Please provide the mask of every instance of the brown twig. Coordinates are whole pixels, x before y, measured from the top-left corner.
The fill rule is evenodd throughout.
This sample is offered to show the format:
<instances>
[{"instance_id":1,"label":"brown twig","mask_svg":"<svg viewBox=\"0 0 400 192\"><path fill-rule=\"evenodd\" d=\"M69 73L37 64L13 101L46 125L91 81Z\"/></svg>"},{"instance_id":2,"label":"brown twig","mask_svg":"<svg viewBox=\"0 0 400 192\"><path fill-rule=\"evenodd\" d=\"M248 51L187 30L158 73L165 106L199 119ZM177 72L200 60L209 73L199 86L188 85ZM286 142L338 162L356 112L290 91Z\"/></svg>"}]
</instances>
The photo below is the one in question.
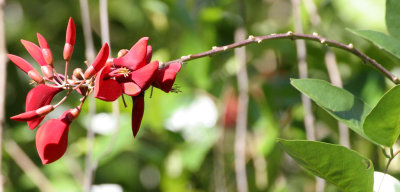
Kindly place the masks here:
<instances>
[{"instance_id":1,"label":"brown twig","mask_svg":"<svg viewBox=\"0 0 400 192\"><path fill-rule=\"evenodd\" d=\"M240 47L250 44L255 43L262 43L263 41L277 39L288 39L292 40L301 39L315 41L327 46L333 47L347 51L355 55L361 59L364 63L369 63L376 69L390 80L395 84L400 84L400 79L389 71L376 61L365 54L359 50L355 48L353 44L345 44L332 40L328 39L317 34L310 35L306 34L296 33L290 31L286 33L276 34L272 34L264 36L254 36L250 35L248 39L242 41L227 45L218 47L214 47L210 50L203 52L191 55L183 56L179 59L174 60L159 64L161 68L165 67L173 63L184 63L188 61L214 55L221 52Z\"/></svg>"},{"instance_id":2,"label":"brown twig","mask_svg":"<svg viewBox=\"0 0 400 192\"><path fill-rule=\"evenodd\" d=\"M17 164L27 175L40 190L40 191L47 192L51 192L55 191L50 182L46 177L47 176L43 175L39 168L35 165L26 153L12 140L9 140L3 144L6 146L4 148L10 156Z\"/></svg>"}]
</instances>

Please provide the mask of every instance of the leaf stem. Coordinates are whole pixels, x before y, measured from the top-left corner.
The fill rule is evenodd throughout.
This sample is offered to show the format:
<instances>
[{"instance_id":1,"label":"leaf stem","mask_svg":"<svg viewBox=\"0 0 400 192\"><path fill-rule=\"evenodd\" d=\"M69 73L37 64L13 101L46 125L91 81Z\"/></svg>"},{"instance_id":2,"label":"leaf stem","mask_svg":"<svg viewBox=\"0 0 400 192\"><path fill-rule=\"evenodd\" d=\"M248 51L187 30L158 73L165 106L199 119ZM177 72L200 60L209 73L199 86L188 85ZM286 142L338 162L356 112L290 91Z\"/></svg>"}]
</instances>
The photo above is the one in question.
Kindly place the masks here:
<instances>
[{"instance_id":1,"label":"leaf stem","mask_svg":"<svg viewBox=\"0 0 400 192\"><path fill-rule=\"evenodd\" d=\"M347 45L333 40L328 39L319 35L315 33L311 35L299 33L294 33L290 31L286 33L276 34L272 34L264 36L253 36L251 35L245 40L227 45L218 47L214 47L210 50L203 52L191 55L183 56L179 59L174 60L159 64L161 68L165 67L173 63L184 63L184 62L204 57L209 56L232 49L244 46L255 43L260 43L267 40L280 39L289 39L294 40L298 39L309 40L318 42L327 46L333 47L347 51L359 57L362 61L366 63L370 63L372 66L389 79L395 84L400 84L400 79L389 71L376 61L354 47L351 43Z\"/></svg>"}]
</instances>

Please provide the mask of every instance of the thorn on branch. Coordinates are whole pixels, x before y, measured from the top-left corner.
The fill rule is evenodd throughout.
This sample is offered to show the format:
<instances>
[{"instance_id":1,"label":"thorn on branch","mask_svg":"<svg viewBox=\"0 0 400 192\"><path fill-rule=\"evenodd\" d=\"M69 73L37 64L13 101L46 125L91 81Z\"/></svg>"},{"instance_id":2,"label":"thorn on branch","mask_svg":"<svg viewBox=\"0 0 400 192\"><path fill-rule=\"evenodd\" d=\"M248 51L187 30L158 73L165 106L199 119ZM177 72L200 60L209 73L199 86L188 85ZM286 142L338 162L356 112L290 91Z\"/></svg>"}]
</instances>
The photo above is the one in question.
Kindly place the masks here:
<instances>
[{"instance_id":1,"label":"thorn on branch","mask_svg":"<svg viewBox=\"0 0 400 192\"><path fill-rule=\"evenodd\" d=\"M312 32L314 33L311 35L315 36L319 36L320 35L316 32Z\"/></svg>"},{"instance_id":2,"label":"thorn on branch","mask_svg":"<svg viewBox=\"0 0 400 192\"><path fill-rule=\"evenodd\" d=\"M354 46L351 42L348 46L349 49L354 49Z\"/></svg>"},{"instance_id":3,"label":"thorn on branch","mask_svg":"<svg viewBox=\"0 0 400 192\"><path fill-rule=\"evenodd\" d=\"M254 41L255 39L256 38L252 35L249 35L248 40Z\"/></svg>"}]
</instances>

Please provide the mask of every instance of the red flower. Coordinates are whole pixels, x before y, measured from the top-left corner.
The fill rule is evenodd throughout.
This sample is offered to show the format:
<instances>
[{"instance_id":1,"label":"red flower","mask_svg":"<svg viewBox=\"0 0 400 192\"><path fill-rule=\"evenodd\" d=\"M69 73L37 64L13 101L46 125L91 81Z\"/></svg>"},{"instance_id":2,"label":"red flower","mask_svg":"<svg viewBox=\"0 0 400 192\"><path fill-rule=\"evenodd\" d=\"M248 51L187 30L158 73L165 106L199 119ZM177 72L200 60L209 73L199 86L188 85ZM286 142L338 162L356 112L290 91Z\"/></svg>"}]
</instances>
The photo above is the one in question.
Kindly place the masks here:
<instances>
[{"instance_id":1,"label":"red flower","mask_svg":"<svg viewBox=\"0 0 400 192\"><path fill-rule=\"evenodd\" d=\"M29 77L36 82L39 83L39 84L44 82L43 78L42 77L37 70L34 69L27 61L20 57L15 55L9 54L8 53L8 58L23 71L28 74Z\"/></svg>"},{"instance_id":2,"label":"red flower","mask_svg":"<svg viewBox=\"0 0 400 192\"><path fill-rule=\"evenodd\" d=\"M52 79L53 77L53 69L45 60L43 56L41 48L39 47L35 44L29 41L28 41L21 39L21 42L26 49L29 53L38 63L41 67L41 69L45 77Z\"/></svg>"},{"instance_id":3,"label":"red flower","mask_svg":"<svg viewBox=\"0 0 400 192\"><path fill-rule=\"evenodd\" d=\"M36 134L36 145L37 151L40 157L43 164L48 164L53 162L59 159L66 151L68 143L68 138L69 126L74 119L78 116L80 110L78 108L74 108L65 112L57 119L52 119L48 121L41 126L39 128Z\"/></svg>"},{"instance_id":4,"label":"red flower","mask_svg":"<svg viewBox=\"0 0 400 192\"><path fill-rule=\"evenodd\" d=\"M55 95L63 90L64 89L50 87L43 84L41 84L36 87L30 90L27 95L26 100L26 111L31 111L36 110L46 105L49 105L51 101ZM35 119L27 122L30 129L33 129L37 127L43 119L45 117L42 117Z\"/></svg>"},{"instance_id":5,"label":"red flower","mask_svg":"<svg viewBox=\"0 0 400 192\"><path fill-rule=\"evenodd\" d=\"M9 118L16 121L24 121L22 122L30 121L41 118L41 117L46 115L52 111L54 110L54 106L50 105L46 105L40 108L35 110L29 111L16 115L12 117Z\"/></svg>"},{"instance_id":6,"label":"red flower","mask_svg":"<svg viewBox=\"0 0 400 192\"><path fill-rule=\"evenodd\" d=\"M119 58L113 59L114 67L112 63L108 64L99 71L96 76L95 83L94 97L106 101L113 101L120 97L123 93L132 97L133 104L132 111L132 128L133 136L136 137L138 131L142 120L144 109L144 92L152 84L156 87L161 89L166 92L170 91L174 83L177 72L180 70L181 66L179 63L174 63L160 70L158 61L151 62L152 52L152 47L147 45L148 41L148 37L143 37L128 51L123 49L119 53Z\"/></svg>"}]
</instances>

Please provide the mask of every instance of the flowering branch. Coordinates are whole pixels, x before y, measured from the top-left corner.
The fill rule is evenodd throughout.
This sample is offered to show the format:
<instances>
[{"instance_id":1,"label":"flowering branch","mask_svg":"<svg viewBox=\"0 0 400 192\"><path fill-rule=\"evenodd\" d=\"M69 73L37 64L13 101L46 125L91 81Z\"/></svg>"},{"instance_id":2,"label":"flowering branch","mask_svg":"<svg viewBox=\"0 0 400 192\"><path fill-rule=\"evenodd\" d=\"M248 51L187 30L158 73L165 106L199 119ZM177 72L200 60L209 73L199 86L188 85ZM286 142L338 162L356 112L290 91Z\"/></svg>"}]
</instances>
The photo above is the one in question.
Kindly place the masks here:
<instances>
[{"instance_id":1,"label":"flowering branch","mask_svg":"<svg viewBox=\"0 0 400 192\"><path fill-rule=\"evenodd\" d=\"M376 61L365 54L359 50L355 48L353 44L345 44L325 38L315 33L311 35L298 33L294 33L290 31L286 33L276 34L272 34L264 36L255 36L251 35L245 40L231 44L219 47L215 46L210 50L200 53L184 56L179 59L174 60L163 63L160 63L160 68L166 67L174 63L184 63L188 61L204 57L209 56L232 49L254 43L260 43L266 40L281 39L289 39L293 40L300 39L315 41L327 46L338 48L349 52L359 57L364 63L369 63L380 72L389 79L395 84L400 84L400 79L389 71Z\"/></svg>"}]
</instances>

